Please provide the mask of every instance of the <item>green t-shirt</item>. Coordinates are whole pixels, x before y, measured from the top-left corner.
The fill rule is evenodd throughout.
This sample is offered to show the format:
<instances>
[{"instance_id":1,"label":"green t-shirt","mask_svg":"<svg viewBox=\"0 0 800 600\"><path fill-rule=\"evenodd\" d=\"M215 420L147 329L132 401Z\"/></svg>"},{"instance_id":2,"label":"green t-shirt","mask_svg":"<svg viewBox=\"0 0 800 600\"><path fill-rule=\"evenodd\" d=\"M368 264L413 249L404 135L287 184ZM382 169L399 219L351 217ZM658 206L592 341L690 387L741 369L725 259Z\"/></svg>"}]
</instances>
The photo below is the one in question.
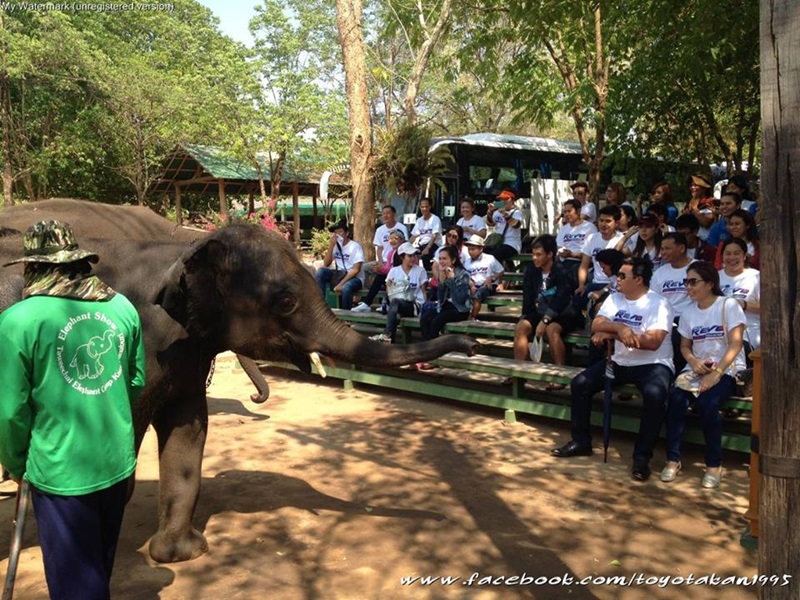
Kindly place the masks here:
<instances>
[{"instance_id":1,"label":"green t-shirt","mask_svg":"<svg viewBox=\"0 0 800 600\"><path fill-rule=\"evenodd\" d=\"M141 324L134 306L120 293L106 301L90 301L48 296L34 296L17 303L0 315L0 461L14 477L22 476L44 492L60 495L82 495L107 488L132 474L136 465L131 405L143 388L145 358Z\"/></svg>"}]
</instances>

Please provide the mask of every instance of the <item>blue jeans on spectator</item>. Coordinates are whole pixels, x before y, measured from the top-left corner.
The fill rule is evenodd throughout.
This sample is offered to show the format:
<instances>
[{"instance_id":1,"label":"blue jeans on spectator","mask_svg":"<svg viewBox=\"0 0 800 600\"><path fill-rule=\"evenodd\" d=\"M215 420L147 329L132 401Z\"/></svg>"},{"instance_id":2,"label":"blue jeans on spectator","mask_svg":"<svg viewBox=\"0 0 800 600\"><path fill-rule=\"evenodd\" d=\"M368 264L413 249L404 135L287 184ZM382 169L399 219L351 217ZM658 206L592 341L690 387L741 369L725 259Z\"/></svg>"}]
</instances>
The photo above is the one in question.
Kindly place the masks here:
<instances>
[{"instance_id":1,"label":"blue jeans on spectator","mask_svg":"<svg viewBox=\"0 0 800 600\"><path fill-rule=\"evenodd\" d=\"M614 364L615 385L634 383L643 398L643 405L638 439L634 449L633 458L635 462L650 462L665 416L668 394L673 377L671 369L664 365L654 364L626 367ZM583 447L591 447L591 432L590 428L592 396L605 388L605 361L600 361L590 366L575 377L571 383L571 434L574 441Z\"/></svg>"},{"instance_id":2,"label":"blue jeans on spectator","mask_svg":"<svg viewBox=\"0 0 800 600\"><path fill-rule=\"evenodd\" d=\"M726 373L714 387L698 395L697 400L697 407L706 444L705 457L705 463L707 467L720 467L722 460L722 422L719 411L720 404L734 394L736 383L735 379ZM693 395L692 393L675 387L670 395L666 421L667 427L666 433L667 441L667 461L680 461L681 447L685 424L685 414Z\"/></svg>"},{"instance_id":3,"label":"blue jeans on spectator","mask_svg":"<svg viewBox=\"0 0 800 600\"><path fill-rule=\"evenodd\" d=\"M390 301L384 333L384 334L394 338L400 317L414 317L417 311L417 304L411 301L395 298Z\"/></svg>"},{"instance_id":4,"label":"blue jeans on spectator","mask_svg":"<svg viewBox=\"0 0 800 600\"><path fill-rule=\"evenodd\" d=\"M341 294L340 308L347 310L353 307L353 295L362 288L362 281L357 277L353 277L344 284ZM323 267L317 270L315 277L318 286L324 298L328 287L330 286L332 279L337 270Z\"/></svg>"}]
</instances>

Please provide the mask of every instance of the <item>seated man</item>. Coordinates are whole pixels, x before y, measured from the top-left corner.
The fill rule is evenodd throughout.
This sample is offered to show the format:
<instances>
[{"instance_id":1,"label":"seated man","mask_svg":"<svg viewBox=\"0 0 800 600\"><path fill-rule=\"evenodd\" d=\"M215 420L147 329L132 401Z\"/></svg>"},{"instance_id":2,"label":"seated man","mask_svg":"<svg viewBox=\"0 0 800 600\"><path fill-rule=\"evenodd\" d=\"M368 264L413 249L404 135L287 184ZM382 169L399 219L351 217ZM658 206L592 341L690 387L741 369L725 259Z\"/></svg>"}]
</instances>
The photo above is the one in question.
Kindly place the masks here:
<instances>
[{"instance_id":1,"label":"seated man","mask_svg":"<svg viewBox=\"0 0 800 600\"><path fill-rule=\"evenodd\" d=\"M615 248L624 235L616 229L621 216L620 208L612 205L603 207L599 212L598 221L598 231L586 237L581 250L581 262L578 269L578 286L575 293L579 297L578 302L581 309L585 308L588 301L588 294L605 287L610 283L610 278L604 274L596 259L597 253L604 249ZM593 264L593 274L592 281L588 282L590 269Z\"/></svg>"},{"instance_id":2,"label":"seated man","mask_svg":"<svg viewBox=\"0 0 800 600\"><path fill-rule=\"evenodd\" d=\"M470 313L470 319L476 319L484 300L494 293L497 283L501 280L504 270L501 264L492 256L483 252L484 238L477 234L473 234L465 243L468 249L469 257L464 266L470 275L470 288L472 300L472 309Z\"/></svg>"},{"instance_id":3,"label":"seated man","mask_svg":"<svg viewBox=\"0 0 800 600\"><path fill-rule=\"evenodd\" d=\"M527 267L524 275L522 316L516 326L514 344L514 360L527 360L529 338L533 333L537 337L547 336L550 352L555 365L565 365L566 349L561 336L562 332L577 329L582 325L581 315L573 308L572 299L577 283L569 267L562 261L556 261L557 246L555 238L550 235L541 235L534 240L532 247L532 263ZM550 383L546 388L551 391L563 389L565 385L558 383Z\"/></svg>"},{"instance_id":4,"label":"seated man","mask_svg":"<svg viewBox=\"0 0 800 600\"><path fill-rule=\"evenodd\" d=\"M389 239L391 233L398 230L402 232L405 240L409 239L409 234L405 225L401 222L397 221L397 216L396 209L391 205L386 204L382 209L381 214L381 219L383 224L376 229L373 240L375 251L376 260L369 262L364 265L364 272L368 275L384 270L389 271L384 267L388 262L388 258L389 254L392 249Z\"/></svg>"},{"instance_id":5,"label":"seated man","mask_svg":"<svg viewBox=\"0 0 800 600\"><path fill-rule=\"evenodd\" d=\"M615 385L633 383L643 398L642 414L638 438L634 449L632 475L638 481L646 481L651 473L649 463L665 417L666 403L673 376L673 353L670 335L673 321L670 306L666 299L649 289L653 266L646 258L627 259L618 273L617 293L609 295L592 324L592 343L597 344L614 343L614 352L612 358ZM604 388L606 363L602 360L590 366L574 378L571 384L571 441L550 452L557 457L588 456L592 454L590 423L592 396Z\"/></svg>"},{"instance_id":6,"label":"seated man","mask_svg":"<svg viewBox=\"0 0 800 600\"><path fill-rule=\"evenodd\" d=\"M358 243L350 239L348 223L343 220L328 228L335 235L333 235L323 260L324 267L320 268L314 276L324 298L328 286L333 287L333 291L341 293L341 308L347 310L352 308L354 294L362 288L363 283L360 272L364 259L363 249Z\"/></svg>"}]
</instances>

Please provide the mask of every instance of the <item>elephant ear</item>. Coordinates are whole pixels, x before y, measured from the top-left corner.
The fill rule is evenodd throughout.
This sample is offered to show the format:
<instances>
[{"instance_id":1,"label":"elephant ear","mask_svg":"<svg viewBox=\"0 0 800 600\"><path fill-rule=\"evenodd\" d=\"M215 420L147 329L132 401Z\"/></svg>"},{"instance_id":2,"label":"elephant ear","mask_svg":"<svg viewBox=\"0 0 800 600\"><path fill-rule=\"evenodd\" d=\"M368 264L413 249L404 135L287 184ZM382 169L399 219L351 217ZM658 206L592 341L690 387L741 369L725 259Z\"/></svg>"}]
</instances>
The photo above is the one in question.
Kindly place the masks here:
<instances>
[{"instance_id":1,"label":"elephant ear","mask_svg":"<svg viewBox=\"0 0 800 600\"><path fill-rule=\"evenodd\" d=\"M216 311L220 310L227 282L221 274L225 272L224 265L224 256L228 253L224 243L212 238L208 238L191 247L182 257L175 261L167 272L156 296L154 303L161 306L172 318L188 330L190 319L201 317L208 307L214 306Z\"/></svg>"}]
</instances>

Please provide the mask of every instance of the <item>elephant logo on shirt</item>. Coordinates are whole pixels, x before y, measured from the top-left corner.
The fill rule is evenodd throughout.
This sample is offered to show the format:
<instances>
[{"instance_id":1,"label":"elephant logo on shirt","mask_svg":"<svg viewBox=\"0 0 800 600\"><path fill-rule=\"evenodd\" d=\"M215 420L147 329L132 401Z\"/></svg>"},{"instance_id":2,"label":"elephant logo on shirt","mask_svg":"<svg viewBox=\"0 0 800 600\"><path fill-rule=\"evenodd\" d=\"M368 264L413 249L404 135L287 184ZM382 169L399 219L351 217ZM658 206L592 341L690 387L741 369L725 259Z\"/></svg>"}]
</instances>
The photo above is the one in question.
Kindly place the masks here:
<instances>
[{"instance_id":1,"label":"elephant logo on shirt","mask_svg":"<svg viewBox=\"0 0 800 600\"><path fill-rule=\"evenodd\" d=\"M76 370L76 375L79 380L87 379L96 379L102 374L104 367L101 362L101 356L109 351L113 348L114 331L108 330L101 336L94 336L86 343L78 347L72 360L69 366Z\"/></svg>"}]
</instances>

